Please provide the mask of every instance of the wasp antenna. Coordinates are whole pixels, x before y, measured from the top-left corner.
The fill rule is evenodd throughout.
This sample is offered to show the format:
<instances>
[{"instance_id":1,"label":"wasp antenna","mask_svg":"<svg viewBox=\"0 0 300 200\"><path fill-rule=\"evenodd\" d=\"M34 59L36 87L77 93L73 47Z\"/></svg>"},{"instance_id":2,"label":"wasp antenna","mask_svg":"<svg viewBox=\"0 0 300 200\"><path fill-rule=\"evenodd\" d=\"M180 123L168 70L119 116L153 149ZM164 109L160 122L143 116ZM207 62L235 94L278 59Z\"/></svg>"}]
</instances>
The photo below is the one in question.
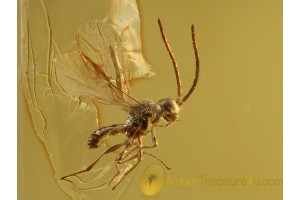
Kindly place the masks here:
<instances>
[{"instance_id":1,"label":"wasp antenna","mask_svg":"<svg viewBox=\"0 0 300 200\"><path fill-rule=\"evenodd\" d=\"M182 100L181 104L187 100L193 92L198 82L199 75L200 63L198 51L197 46L195 39L195 36L194 25L192 25L191 28L192 42L195 56L196 62L195 78L194 79L193 84L190 89L188 93L186 94Z\"/></svg>"},{"instance_id":2,"label":"wasp antenna","mask_svg":"<svg viewBox=\"0 0 300 200\"><path fill-rule=\"evenodd\" d=\"M179 71L175 58L168 43L167 39L164 33L162 24L159 18L158 17L158 22L162 38L165 45L172 61L175 73L177 83L177 87L178 99L180 99L182 92L181 86L181 82L180 78Z\"/></svg>"}]
</instances>

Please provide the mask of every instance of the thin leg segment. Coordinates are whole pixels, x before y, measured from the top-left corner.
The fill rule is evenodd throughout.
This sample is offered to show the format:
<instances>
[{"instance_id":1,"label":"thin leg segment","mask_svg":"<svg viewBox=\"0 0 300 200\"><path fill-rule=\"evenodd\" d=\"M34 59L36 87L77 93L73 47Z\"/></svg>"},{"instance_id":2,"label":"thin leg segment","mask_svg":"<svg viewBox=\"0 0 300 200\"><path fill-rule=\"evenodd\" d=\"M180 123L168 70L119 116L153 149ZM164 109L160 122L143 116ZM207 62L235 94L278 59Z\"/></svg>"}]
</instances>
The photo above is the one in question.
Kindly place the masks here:
<instances>
[{"instance_id":1,"label":"thin leg segment","mask_svg":"<svg viewBox=\"0 0 300 200\"><path fill-rule=\"evenodd\" d=\"M75 176L77 177L77 175L90 171L99 161L102 157L104 155L115 151L124 145L124 143L120 143L120 144L115 145L111 147L99 156L97 160L96 160L92 163L86 168L85 169L68 175L61 177L61 180L67 181L73 184L74 185L71 181L67 179L68 177Z\"/></svg>"},{"instance_id":2,"label":"thin leg segment","mask_svg":"<svg viewBox=\"0 0 300 200\"><path fill-rule=\"evenodd\" d=\"M132 159L138 158L137 159L137 163L136 161L135 165L132 166L122 177L112 189L114 190L122 181L122 179L123 181L125 177L135 169L141 160L142 156L142 152L140 147L139 146L137 155L133 156Z\"/></svg>"},{"instance_id":3,"label":"thin leg segment","mask_svg":"<svg viewBox=\"0 0 300 200\"><path fill-rule=\"evenodd\" d=\"M143 149L147 149L154 148L158 146L158 144L155 133L154 127L151 127L151 134L153 146L144 146L140 147ZM172 169L166 165L161 159L154 155L147 152L143 151L143 154L145 154L157 159L160 162L169 170Z\"/></svg>"}]
</instances>

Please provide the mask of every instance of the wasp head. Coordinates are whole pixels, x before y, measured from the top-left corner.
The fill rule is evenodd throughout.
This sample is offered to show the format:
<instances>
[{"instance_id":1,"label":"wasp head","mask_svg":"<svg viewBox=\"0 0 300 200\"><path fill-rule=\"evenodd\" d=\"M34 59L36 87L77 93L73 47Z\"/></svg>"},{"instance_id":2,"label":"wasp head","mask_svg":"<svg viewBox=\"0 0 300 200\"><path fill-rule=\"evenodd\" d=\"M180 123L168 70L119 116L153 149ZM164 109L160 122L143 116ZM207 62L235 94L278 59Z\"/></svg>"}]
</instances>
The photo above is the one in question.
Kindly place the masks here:
<instances>
[{"instance_id":1,"label":"wasp head","mask_svg":"<svg viewBox=\"0 0 300 200\"><path fill-rule=\"evenodd\" d=\"M177 120L179 115L180 109L178 103L174 100L169 98L165 98L158 101L157 105L159 105L160 109L160 116L165 120L168 122L173 122Z\"/></svg>"}]
</instances>

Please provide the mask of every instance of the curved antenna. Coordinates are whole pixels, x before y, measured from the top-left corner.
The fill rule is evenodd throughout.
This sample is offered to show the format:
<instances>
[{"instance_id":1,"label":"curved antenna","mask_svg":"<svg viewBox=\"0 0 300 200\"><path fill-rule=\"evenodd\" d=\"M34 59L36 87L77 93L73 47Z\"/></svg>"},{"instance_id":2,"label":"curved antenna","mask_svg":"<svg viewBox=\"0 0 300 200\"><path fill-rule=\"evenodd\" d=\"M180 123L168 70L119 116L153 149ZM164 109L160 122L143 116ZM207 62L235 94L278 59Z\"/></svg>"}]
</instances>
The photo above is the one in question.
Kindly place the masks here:
<instances>
[{"instance_id":1,"label":"curved antenna","mask_svg":"<svg viewBox=\"0 0 300 200\"><path fill-rule=\"evenodd\" d=\"M165 45L172 61L175 73L177 83L177 87L178 99L181 97L182 91L181 86L181 82L178 68L175 58L167 41L167 39L164 33L162 24L159 18L158 21L158 22L162 38Z\"/></svg>"},{"instance_id":2,"label":"curved antenna","mask_svg":"<svg viewBox=\"0 0 300 200\"><path fill-rule=\"evenodd\" d=\"M198 82L199 75L199 71L200 65L199 56L196 41L195 43L195 38L194 25L192 25L191 28L192 41L195 55L196 61L196 66L195 77L193 83L193 84L190 89L188 93L186 94L182 100L182 103L181 101L180 105L188 99L193 92Z\"/></svg>"}]
</instances>

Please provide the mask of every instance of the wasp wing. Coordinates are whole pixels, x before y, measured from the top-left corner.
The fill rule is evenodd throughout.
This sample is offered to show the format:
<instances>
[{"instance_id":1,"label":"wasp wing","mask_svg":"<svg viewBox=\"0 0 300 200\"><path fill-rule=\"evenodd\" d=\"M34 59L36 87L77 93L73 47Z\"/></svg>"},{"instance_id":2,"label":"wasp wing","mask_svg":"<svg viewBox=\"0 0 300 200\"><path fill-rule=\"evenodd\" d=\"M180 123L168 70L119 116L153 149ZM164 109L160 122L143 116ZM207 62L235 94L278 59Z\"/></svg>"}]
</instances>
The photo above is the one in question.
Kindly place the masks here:
<instances>
[{"instance_id":1,"label":"wasp wing","mask_svg":"<svg viewBox=\"0 0 300 200\"><path fill-rule=\"evenodd\" d=\"M130 106L130 100L128 99L130 91L130 75L123 58L123 49L121 40L111 24L100 23L95 21L84 24L78 31L77 36L77 42L80 50L68 51L60 55L55 61L55 66L57 78L57 82L66 93L74 98L81 99L92 99L107 104L120 104L126 107Z\"/></svg>"}]
</instances>

